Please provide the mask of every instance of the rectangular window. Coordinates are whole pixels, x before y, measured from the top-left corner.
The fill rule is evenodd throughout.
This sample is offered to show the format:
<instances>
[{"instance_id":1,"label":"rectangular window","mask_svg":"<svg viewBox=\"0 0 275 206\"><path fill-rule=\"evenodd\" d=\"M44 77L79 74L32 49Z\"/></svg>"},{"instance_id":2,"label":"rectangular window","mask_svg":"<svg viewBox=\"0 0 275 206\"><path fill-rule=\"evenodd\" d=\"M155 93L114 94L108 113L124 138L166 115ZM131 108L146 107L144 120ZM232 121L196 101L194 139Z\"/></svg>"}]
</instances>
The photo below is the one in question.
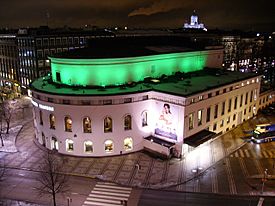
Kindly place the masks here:
<instances>
[{"instance_id":1,"label":"rectangular window","mask_svg":"<svg viewBox=\"0 0 275 206\"><path fill-rule=\"evenodd\" d=\"M189 121L188 120L189 123L189 130L193 129L194 127L194 114L192 113L190 114L189 115L189 119L188 117Z\"/></svg>"},{"instance_id":2,"label":"rectangular window","mask_svg":"<svg viewBox=\"0 0 275 206\"><path fill-rule=\"evenodd\" d=\"M221 115L224 115L225 111L225 100L222 104L222 108Z\"/></svg>"},{"instance_id":3,"label":"rectangular window","mask_svg":"<svg viewBox=\"0 0 275 206\"><path fill-rule=\"evenodd\" d=\"M259 101L259 105L261 105L261 98Z\"/></svg>"},{"instance_id":4,"label":"rectangular window","mask_svg":"<svg viewBox=\"0 0 275 206\"><path fill-rule=\"evenodd\" d=\"M92 103L88 100L82 100L81 103L83 105L90 105Z\"/></svg>"},{"instance_id":5,"label":"rectangular window","mask_svg":"<svg viewBox=\"0 0 275 206\"><path fill-rule=\"evenodd\" d=\"M252 102L253 95L253 91L251 91L250 96L250 102Z\"/></svg>"},{"instance_id":6,"label":"rectangular window","mask_svg":"<svg viewBox=\"0 0 275 206\"><path fill-rule=\"evenodd\" d=\"M148 95L144 95L142 98L142 100L148 100Z\"/></svg>"},{"instance_id":7,"label":"rectangular window","mask_svg":"<svg viewBox=\"0 0 275 206\"><path fill-rule=\"evenodd\" d=\"M226 88L224 88L223 91L223 93L226 93Z\"/></svg>"},{"instance_id":8,"label":"rectangular window","mask_svg":"<svg viewBox=\"0 0 275 206\"><path fill-rule=\"evenodd\" d=\"M217 123L214 123L213 126L213 130L214 132L217 128Z\"/></svg>"},{"instance_id":9,"label":"rectangular window","mask_svg":"<svg viewBox=\"0 0 275 206\"><path fill-rule=\"evenodd\" d=\"M231 109L232 99L229 99L228 106L228 112L231 112Z\"/></svg>"},{"instance_id":10,"label":"rectangular window","mask_svg":"<svg viewBox=\"0 0 275 206\"><path fill-rule=\"evenodd\" d=\"M219 95L219 91L216 91L216 96Z\"/></svg>"},{"instance_id":11,"label":"rectangular window","mask_svg":"<svg viewBox=\"0 0 275 206\"><path fill-rule=\"evenodd\" d=\"M59 46L61 45L61 38L56 38L56 45Z\"/></svg>"},{"instance_id":12,"label":"rectangular window","mask_svg":"<svg viewBox=\"0 0 275 206\"><path fill-rule=\"evenodd\" d=\"M202 125L202 110L198 110L198 115L197 113L198 117L198 126Z\"/></svg>"},{"instance_id":13,"label":"rectangular window","mask_svg":"<svg viewBox=\"0 0 275 206\"><path fill-rule=\"evenodd\" d=\"M220 127L223 127L224 123L224 120L221 120L220 125Z\"/></svg>"},{"instance_id":14,"label":"rectangular window","mask_svg":"<svg viewBox=\"0 0 275 206\"><path fill-rule=\"evenodd\" d=\"M190 104L194 103L195 102L195 98L192 98Z\"/></svg>"},{"instance_id":15,"label":"rectangular window","mask_svg":"<svg viewBox=\"0 0 275 206\"><path fill-rule=\"evenodd\" d=\"M231 92L233 90L233 86L231 86L230 89Z\"/></svg>"},{"instance_id":16,"label":"rectangular window","mask_svg":"<svg viewBox=\"0 0 275 206\"><path fill-rule=\"evenodd\" d=\"M211 98L212 97L212 93L208 93L208 98Z\"/></svg>"},{"instance_id":17,"label":"rectangular window","mask_svg":"<svg viewBox=\"0 0 275 206\"><path fill-rule=\"evenodd\" d=\"M214 118L217 118L218 116L218 105L219 104L215 105Z\"/></svg>"},{"instance_id":18,"label":"rectangular window","mask_svg":"<svg viewBox=\"0 0 275 206\"><path fill-rule=\"evenodd\" d=\"M37 47L41 47L42 45L42 40L41 39L37 39L36 41L37 45Z\"/></svg>"},{"instance_id":19,"label":"rectangular window","mask_svg":"<svg viewBox=\"0 0 275 206\"><path fill-rule=\"evenodd\" d=\"M112 100L103 100L103 105L111 105L112 104Z\"/></svg>"},{"instance_id":20,"label":"rectangular window","mask_svg":"<svg viewBox=\"0 0 275 206\"><path fill-rule=\"evenodd\" d=\"M65 37L62 38L62 43L63 45L67 45L67 38Z\"/></svg>"},{"instance_id":21,"label":"rectangular window","mask_svg":"<svg viewBox=\"0 0 275 206\"><path fill-rule=\"evenodd\" d=\"M247 91L245 98L245 105L247 105L248 99L248 93Z\"/></svg>"},{"instance_id":22,"label":"rectangular window","mask_svg":"<svg viewBox=\"0 0 275 206\"><path fill-rule=\"evenodd\" d=\"M211 110L210 106L208 109L207 107L207 113L206 122L209 122L210 120Z\"/></svg>"},{"instance_id":23,"label":"rectangular window","mask_svg":"<svg viewBox=\"0 0 275 206\"><path fill-rule=\"evenodd\" d=\"M238 97L235 97L234 108L235 109L237 109L237 103Z\"/></svg>"},{"instance_id":24,"label":"rectangular window","mask_svg":"<svg viewBox=\"0 0 275 206\"><path fill-rule=\"evenodd\" d=\"M201 95L198 97L199 101L203 100L203 95Z\"/></svg>"},{"instance_id":25,"label":"rectangular window","mask_svg":"<svg viewBox=\"0 0 275 206\"><path fill-rule=\"evenodd\" d=\"M63 104L70 104L70 100L64 99L63 98L63 102L62 100Z\"/></svg>"},{"instance_id":26,"label":"rectangular window","mask_svg":"<svg viewBox=\"0 0 275 206\"><path fill-rule=\"evenodd\" d=\"M68 39L68 44L71 45L73 44L73 39L74 38L70 37Z\"/></svg>"},{"instance_id":27,"label":"rectangular window","mask_svg":"<svg viewBox=\"0 0 275 206\"><path fill-rule=\"evenodd\" d=\"M54 38L50 38L50 44L51 46L55 46L55 39Z\"/></svg>"},{"instance_id":28,"label":"rectangular window","mask_svg":"<svg viewBox=\"0 0 275 206\"><path fill-rule=\"evenodd\" d=\"M37 55L38 59L43 59L43 51L41 50L37 50Z\"/></svg>"},{"instance_id":29,"label":"rectangular window","mask_svg":"<svg viewBox=\"0 0 275 206\"><path fill-rule=\"evenodd\" d=\"M132 98L124 98L124 103L131 103L132 102Z\"/></svg>"},{"instance_id":30,"label":"rectangular window","mask_svg":"<svg viewBox=\"0 0 275 206\"><path fill-rule=\"evenodd\" d=\"M48 38L43 38L43 46L48 46Z\"/></svg>"},{"instance_id":31,"label":"rectangular window","mask_svg":"<svg viewBox=\"0 0 275 206\"><path fill-rule=\"evenodd\" d=\"M56 81L61 82L61 77L60 72L56 72Z\"/></svg>"},{"instance_id":32,"label":"rectangular window","mask_svg":"<svg viewBox=\"0 0 275 206\"><path fill-rule=\"evenodd\" d=\"M246 115L246 109L244 109L244 115Z\"/></svg>"},{"instance_id":33,"label":"rectangular window","mask_svg":"<svg viewBox=\"0 0 275 206\"><path fill-rule=\"evenodd\" d=\"M234 114L233 116L233 120L234 122L236 118L236 114Z\"/></svg>"},{"instance_id":34,"label":"rectangular window","mask_svg":"<svg viewBox=\"0 0 275 206\"><path fill-rule=\"evenodd\" d=\"M243 95L241 95L240 102L240 107L242 107L243 99Z\"/></svg>"},{"instance_id":35,"label":"rectangular window","mask_svg":"<svg viewBox=\"0 0 275 206\"><path fill-rule=\"evenodd\" d=\"M227 124L230 123L230 116L228 116L227 120Z\"/></svg>"}]
</instances>

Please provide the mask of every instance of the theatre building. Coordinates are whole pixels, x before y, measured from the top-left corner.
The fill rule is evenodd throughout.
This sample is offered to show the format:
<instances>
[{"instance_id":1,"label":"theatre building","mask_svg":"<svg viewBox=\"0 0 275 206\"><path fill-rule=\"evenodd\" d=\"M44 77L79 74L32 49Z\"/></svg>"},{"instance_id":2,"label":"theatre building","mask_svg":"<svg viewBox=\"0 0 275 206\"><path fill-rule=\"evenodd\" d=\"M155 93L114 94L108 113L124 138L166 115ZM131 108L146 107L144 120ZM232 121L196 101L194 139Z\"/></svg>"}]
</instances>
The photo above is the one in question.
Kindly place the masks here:
<instances>
[{"instance_id":1,"label":"theatre building","mask_svg":"<svg viewBox=\"0 0 275 206\"><path fill-rule=\"evenodd\" d=\"M78 156L104 156L124 154L145 149L152 152L168 157L172 155L178 156L184 152L183 144L197 144L199 138L227 131L251 117L257 113L257 102L259 96L260 82L260 76L253 74L217 70L222 63L222 49L186 50L179 46L148 46L140 45L133 47L110 47L104 46L100 47L81 49L58 54L50 57L51 65L51 75L36 80L30 84L32 98L35 130L35 134L40 144L52 150L56 150L60 153Z\"/></svg>"}]
</instances>

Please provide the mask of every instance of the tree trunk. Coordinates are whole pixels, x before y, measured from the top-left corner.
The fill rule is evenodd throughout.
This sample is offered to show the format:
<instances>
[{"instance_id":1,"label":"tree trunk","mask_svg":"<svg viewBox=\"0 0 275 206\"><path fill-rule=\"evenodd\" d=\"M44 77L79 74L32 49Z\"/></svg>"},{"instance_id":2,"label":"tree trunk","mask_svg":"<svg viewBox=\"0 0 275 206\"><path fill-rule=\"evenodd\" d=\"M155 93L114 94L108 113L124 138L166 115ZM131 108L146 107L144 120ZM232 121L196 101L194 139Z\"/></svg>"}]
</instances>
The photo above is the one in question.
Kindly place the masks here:
<instances>
[{"instance_id":1,"label":"tree trunk","mask_svg":"<svg viewBox=\"0 0 275 206\"><path fill-rule=\"evenodd\" d=\"M6 134L9 134L10 121L6 121L7 125Z\"/></svg>"},{"instance_id":2,"label":"tree trunk","mask_svg":"<svg viewBox=\"0 0 275 206\"><path fill-rule=\"evenodd\" d=\"M1 132L0 134L1 142L2 146L4 146L4 143L3 138Z\"/></svg>"},{"instance_id":3,"label":"tree trunk","mask_svg":"<svg viewBox=\"0 0 275 206\"><path fill-rule=\"evenodd\" d=\"M52 193L53 202L54 206L56 206L56 195L54 191Z\"/></svg>"}]
</instances>

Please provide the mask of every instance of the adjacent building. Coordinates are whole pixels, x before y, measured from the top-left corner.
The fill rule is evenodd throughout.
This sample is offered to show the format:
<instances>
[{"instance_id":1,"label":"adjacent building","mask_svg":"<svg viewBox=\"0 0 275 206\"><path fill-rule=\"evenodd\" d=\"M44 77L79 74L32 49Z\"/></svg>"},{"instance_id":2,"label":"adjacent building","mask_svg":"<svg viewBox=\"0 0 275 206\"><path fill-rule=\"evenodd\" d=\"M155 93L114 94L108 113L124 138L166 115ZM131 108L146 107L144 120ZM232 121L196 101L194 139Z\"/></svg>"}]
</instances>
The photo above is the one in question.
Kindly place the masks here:
<instances>
[{"instance_id":1,"label":"adjacent building","mask_svg":"<svg viewBox=\"0 0 275 206\"><path fill-rule=\"evenodd\" d=\"M50 70L50 64L48 56L57 53L85 47L88 39L92 39L108 37L112 37L114 35L108 31L100 30L93 30L77 29L65 28L51 29L47 27L41 27L37 28L21 29L17 31L13 31L8 34L2 34L0 37L0 61L1 59L0 75L3 80L12 80L24 88L28 87L30 82L39 77L46 75Z\"/></svg>"}]
</instances>

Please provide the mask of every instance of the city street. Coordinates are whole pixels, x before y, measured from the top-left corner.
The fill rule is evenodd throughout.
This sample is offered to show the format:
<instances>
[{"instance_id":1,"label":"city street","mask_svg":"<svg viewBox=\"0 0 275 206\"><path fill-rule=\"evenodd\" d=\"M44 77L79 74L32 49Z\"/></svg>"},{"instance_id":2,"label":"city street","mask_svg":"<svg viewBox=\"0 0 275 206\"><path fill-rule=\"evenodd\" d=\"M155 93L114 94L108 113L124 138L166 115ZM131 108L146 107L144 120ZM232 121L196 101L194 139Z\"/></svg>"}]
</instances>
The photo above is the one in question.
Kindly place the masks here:
<instances>
[{"instance_id":1,"label":"city street","mask_svg":"<svg viewBox=\"0 0 275 206\"><path fill-rule=\"evenodd\" d=\"M120 205L120 201L124 200L128 201L128 205L143 205L143 198L145 198L149 188L181 192L195 192L221 194L227 195L266 196L274 196L275 182L274 160L275 150L275 142L265 143L260 145L251 143L244 138L245 134L244 131L252 130L256 124L270 122L275 122L274 117L265 117L260 115L258 118L251 119L238 127L210 142L199 147L184 158L180 159L162 160L141 152L111 157L97 158L84 158L60 155L65 159L66 163L63 167L65 173L70 176L70 193L58 196L59 205L66 205L68 197L73 198L69 205L89 205L94 203L92 202L102 201L110 205ZM0 152L1 159L5 161L5 165L8 174L1 183L1 191L0 195L1 199L10 199L25 200L42 204L46 204L50 202L50 198L36 198L34 188L37 183L34 178L40 170L41 159L46 149L35 141L34 134L34 130L30 111L14 119L13 126L17 125L19 121L23 126L17 137L16 146L18 152L12 153ZM117 200L109 200L107 195L114 195L111 193L119 193ZM267 180L263 186L262 181L265 169L267 169ZM135 167L136 164L140 164L140 168ZM142 202L138 203L140 197Z\"/></svg>"}]
</instances>

